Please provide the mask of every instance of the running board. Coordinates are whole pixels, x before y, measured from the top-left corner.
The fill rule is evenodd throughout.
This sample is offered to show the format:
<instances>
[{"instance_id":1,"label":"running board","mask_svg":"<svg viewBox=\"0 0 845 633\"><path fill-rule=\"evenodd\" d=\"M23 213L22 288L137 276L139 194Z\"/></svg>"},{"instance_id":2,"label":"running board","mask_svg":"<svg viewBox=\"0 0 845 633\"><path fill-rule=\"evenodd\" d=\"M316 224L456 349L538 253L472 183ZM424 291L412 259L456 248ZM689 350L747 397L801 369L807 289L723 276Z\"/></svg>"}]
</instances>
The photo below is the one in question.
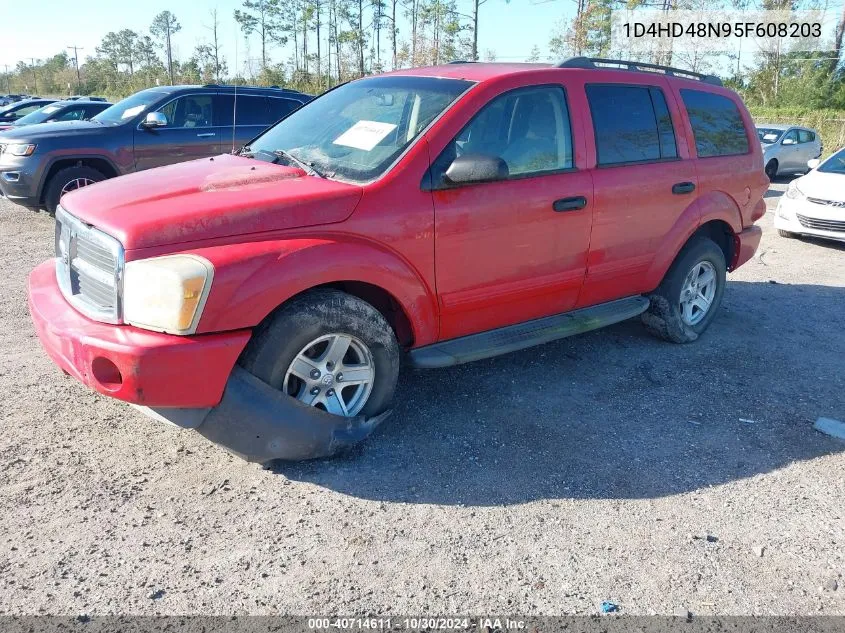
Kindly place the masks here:
<instances>
[{"instance_id":1,"label":"running board","mask_svg":"<svg viewBox=\"0 0 845 633\"><path fill-rule=\"evenodd\" d=\"M412 366L426 369L446 367L491 357L523 349L607 326L637 316L649 308L649 300L642 296L634 296L568 312L438 343L411 350L409 354Z\"/></svg>"}]
</instances>

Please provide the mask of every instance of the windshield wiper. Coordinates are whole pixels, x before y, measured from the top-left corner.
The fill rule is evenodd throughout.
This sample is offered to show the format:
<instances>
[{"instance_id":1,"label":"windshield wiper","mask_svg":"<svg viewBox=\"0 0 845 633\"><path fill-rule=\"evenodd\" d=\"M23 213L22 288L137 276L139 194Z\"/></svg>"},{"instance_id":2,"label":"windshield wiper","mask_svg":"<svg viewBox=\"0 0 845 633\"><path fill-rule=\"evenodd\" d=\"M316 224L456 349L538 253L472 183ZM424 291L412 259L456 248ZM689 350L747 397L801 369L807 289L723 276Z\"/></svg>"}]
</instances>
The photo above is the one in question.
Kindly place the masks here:
<instances>
[{"instance_id":1,"label":"windshield wiper","mask_svg":"<svg viewBox=\"0 0 845 633\"><path fill-rule=\"evenodd\" d=\"M306 162L298 158L285 150L277 149L272 152L277 156L295 164L307 172L311 174L325 179L327 176L315 167L313 162Z\"/></svg>"}]
</instances>

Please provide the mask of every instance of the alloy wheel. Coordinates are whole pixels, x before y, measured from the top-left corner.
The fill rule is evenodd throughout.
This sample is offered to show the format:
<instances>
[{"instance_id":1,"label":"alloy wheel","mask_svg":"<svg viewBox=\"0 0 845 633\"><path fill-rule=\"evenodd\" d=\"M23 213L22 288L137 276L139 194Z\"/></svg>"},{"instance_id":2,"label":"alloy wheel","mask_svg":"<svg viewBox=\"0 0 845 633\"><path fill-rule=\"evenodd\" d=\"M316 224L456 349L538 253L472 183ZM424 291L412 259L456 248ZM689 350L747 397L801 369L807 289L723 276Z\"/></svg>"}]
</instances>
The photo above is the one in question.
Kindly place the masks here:
<instances>
[{"instance_id":1,"label":"alloy wheel","mask_svg":"<svg viewBox=\"0 0 845 633\"><path fill-rule=\"evenodd\" d=\"M65 184L61 191L61 195L65 195L67 193L94 183L96 181L86 178L77 178L72 180Z\"/></svg>"},{"instance_id":2,"label":"alloy wheel","mask_svg":"<svg viewBox=\"0 0 845 633\"><path fill-rule=\"evenodd\" d=\"M331 333L312 340L297 354L287 370L282 386L284 392L304 403L337 415L348 417L356 416L364 407L371 393L375 376L375 367L371 350L359 339L348 334Z\"/></svg>"},{"instance_id":3,"label":"alloy wheel","mask_svg":"<svg viewBox=\"0 0 845 633\"><path fill-rule=\"evenodd\" d=\"M686 277L682 287L679 302L682 319L687 325L694 326L701 322L710 311L717 290L717 279L715 267L708 261L702 261L694 265Z\"/></svg>"}]
</instances>

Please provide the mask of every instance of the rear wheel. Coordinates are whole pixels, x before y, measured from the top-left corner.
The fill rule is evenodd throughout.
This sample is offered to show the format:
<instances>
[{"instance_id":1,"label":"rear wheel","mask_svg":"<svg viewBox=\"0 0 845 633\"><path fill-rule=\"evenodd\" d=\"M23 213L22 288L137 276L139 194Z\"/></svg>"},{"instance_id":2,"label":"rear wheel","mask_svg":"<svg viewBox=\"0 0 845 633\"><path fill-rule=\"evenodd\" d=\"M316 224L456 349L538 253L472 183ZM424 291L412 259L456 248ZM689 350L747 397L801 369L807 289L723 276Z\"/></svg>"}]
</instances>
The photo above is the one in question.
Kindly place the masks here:
<instances>
[{"instance_id":1,"label":"rear wheel","mask_svg":"<svg viewBox=\"0 0 845 633\"><path fill-rule=\"evenodd\" d=\"M45 195L45 205L48 212L54 214L62 196L72 191L106 179L105 175L94 168L80 165L63 169L57 172L48 183Z\"/></svg>"},{"instance_id":2,"label":"rear wheel","mask_svg":"<svg viewBox=\"0 0 845 633\"><path fill-rule=\"evenodd\" d=\"M706 330L718 310L726 283L726 266L724 254L720 247L708 238L701 236L693 239L684 247L660 285L650 296L651 305L642 318L646 327L652 334L675 343L685 343L694 341Z\"/></svg>"},{"instance_id":3,"label":"rear wheel","mask_svg":"<svg viewBox=\"0 0 845 633\"><path fill-rule=\"evenodd\" d=\"M765 172L770 181L774 180L777 176L778 168L778 162L776 159L772 159L765 165Z\"/></svg>"},{"instance_id":4,"label":"rear wheel","mask_svg":"<svg viewBox=\"0 0 845 633\"><path fill-rule=\"evenodd\" d=\"M306 404L339 416L352 417L359 415L370 417L380 414L388 408L394 392L399 370L399 347L390 325L374 307L358 298L333 289L321 289L308 292L294 299L280 309L259 329L242 356L240 363L245 369L269 385Z\"/></svg>"}]
</instances>

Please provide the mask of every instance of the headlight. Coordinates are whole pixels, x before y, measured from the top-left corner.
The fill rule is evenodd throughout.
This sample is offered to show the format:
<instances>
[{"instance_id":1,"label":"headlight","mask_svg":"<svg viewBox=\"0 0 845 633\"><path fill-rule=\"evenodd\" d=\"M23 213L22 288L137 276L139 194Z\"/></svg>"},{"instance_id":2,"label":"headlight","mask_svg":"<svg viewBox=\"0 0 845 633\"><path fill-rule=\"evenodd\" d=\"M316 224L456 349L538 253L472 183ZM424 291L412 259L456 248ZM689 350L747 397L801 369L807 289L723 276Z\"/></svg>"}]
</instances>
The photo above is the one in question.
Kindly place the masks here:
<instances>
[{"instance_id":1,"label":"headlight","mask_svg":"<svg viewBox=\"0 0 845 633\"><path fill-rule=\"evenodd\" d=\"M21 157L30 156L36 149L36 144L7 144L4 153Z\"/></svg>"},{"instance_id":2,"label":"headlight","mask_svg":"<svg viewBox=\"0 0 845 633\"><path fill-rule=\"evenodd\" d=\"M799 199L804 198L804 195L797 186L796 181L792 181L789 185L787 190L785 196L790 199Z\"/></svg>"},{"instance_id":3,"label":"headlight","mask_svg":"<svg viewBox=\"0 0 845 633\"><path fill-rule=\"evenodd\" d=\"M207 259L193 255L172 255L128 262L124 268L123 316L125 322L141 328L181 335L194 334L212 283L214 267Z\"/></svg>"}]
</instances>

